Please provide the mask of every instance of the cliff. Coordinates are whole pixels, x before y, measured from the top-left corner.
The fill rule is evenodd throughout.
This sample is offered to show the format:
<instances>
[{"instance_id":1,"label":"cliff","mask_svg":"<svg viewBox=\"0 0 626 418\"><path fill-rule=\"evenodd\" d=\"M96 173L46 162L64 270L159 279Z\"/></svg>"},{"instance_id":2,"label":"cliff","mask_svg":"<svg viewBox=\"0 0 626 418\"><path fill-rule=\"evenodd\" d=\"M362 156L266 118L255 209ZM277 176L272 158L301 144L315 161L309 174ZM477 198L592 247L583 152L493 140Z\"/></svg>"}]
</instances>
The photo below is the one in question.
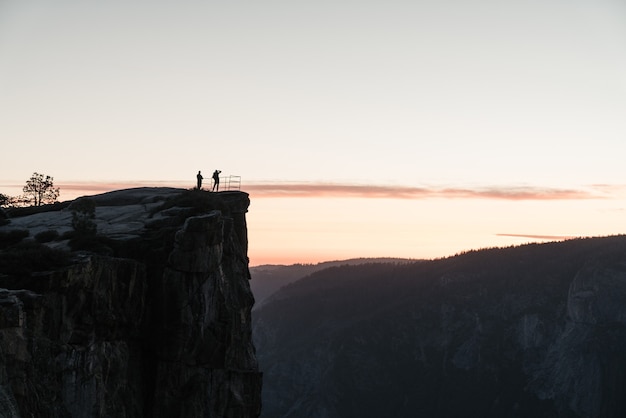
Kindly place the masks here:
<instances>
[{"instance_id":1,"label":"cliff","mask_svg":"<svg viewBox=\"0 0 626 418\"><path fill-rule=\"evenodd\" d=\"M320 271L281 289L254 312L254 334L265 379L263 390L263 416L275 418L298 417L532 417L626 417L626 311L626 235L472 252L444 259L396 265L382 264L336 267Z\"/></svg>"},{"instance_id":2,"label":"cliff","mask_svg":"<svg viewBox=\"0 0 626 418\"><path fill-rule=\"evenodd\" d=\"M97 235L79 236L71 227L78 205L62 205L26 216L15 213L0 230L5 239L0 259L0 386L0 416L73 417L257 417L260 413L261 378L251 338L251 309L254 302L248 282L247 231L245 216L249 203L248 195L241 192L211 193L170 189L135 189L92 196L96 214L91 221L97 228ZM21 230L30 231L30 237L15 243L9 237ZM42 244L41 232L57 230L56 238Z\"/></svg>"}]
</instances>

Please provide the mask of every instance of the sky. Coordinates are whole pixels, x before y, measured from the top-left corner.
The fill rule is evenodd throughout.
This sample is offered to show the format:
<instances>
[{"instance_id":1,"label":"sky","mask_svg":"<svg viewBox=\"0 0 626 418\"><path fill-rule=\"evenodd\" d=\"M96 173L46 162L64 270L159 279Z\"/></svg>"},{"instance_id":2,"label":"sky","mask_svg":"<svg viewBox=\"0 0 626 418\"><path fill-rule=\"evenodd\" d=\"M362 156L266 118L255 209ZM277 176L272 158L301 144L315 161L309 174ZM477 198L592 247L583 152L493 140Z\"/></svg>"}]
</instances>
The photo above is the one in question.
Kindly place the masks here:
<instances>
[{"instance_id":1,"label":"sky","mask_svg":"<svg viewBox=\"0 0 626 418\"><path fill-rule=\"evenodd\" d=\"M626 232L626 3L620 0L565 0L317 1L158 1L0 0L0 194L17 195L33 171L50 175L61 190L60 200L121 188L145 186L194 187L197 170L202 170L206 185L213 170L220 169L223 176L241 176L241 189L251 195L248 219L250 264L314 262L360 257L434 258L472 249Z\"/></svg>"}]
</instances>

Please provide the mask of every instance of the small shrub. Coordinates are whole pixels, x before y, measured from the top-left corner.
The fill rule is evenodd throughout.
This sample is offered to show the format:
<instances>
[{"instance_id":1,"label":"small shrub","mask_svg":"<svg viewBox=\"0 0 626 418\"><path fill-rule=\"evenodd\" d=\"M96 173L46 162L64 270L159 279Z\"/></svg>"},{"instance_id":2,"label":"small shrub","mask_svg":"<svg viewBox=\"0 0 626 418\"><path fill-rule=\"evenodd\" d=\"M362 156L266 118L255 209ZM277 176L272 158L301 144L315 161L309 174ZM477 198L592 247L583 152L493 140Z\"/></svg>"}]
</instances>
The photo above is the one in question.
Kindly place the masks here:
<instances>
[{"instance_id":1,"label":"small shrub","mask_svg":"<svg viewBox=\"0 0 626 418\"><path fill-rule=\"evenodd\" d=\"M2 208L0 208L0 226L6 225L6 224L10 223L8 216Z\"/></svg>"},{"instance_id":2,"label":"small shrub","mask_svg":"<svg viewBox=\"0 0 626 418\"><path fill-rule=\"evenodd\" d=\"M60 235L59 240L69 240L75 237L76 236L76 232L73 230L69 230Z\"/></svg>"},{"instance_id":3,"label":"small shrub","mask_svg":"<svg viewBox=\"0 0 626 418\"><path fill-rule=\"evenodd\" d=\"M17 244L30 235L29 230L11 230L7 232L0 231L0 248L6 248Z\"/></svg>"},{"instance_id":4,"label":"small shrub","mask_svg":"<svg viewBox=\"0 0 626 418\"><path fill-rule=\"evenodd\" d=\"M96 206L94 200L89 198L80 198L73 202L69 207L72 212L72 226L78 235L87 235L91 236L96 235L97 230L97 226L95 222L95 210Z\"/></svg>"},{"instance_id":5,"label":"small shrub","mask_svg":"<svg viewBox=\"0 0 626 418\"><path fill-rule=\"evenodd\" d=\"M39 233L35 235L35 240L40 243L44 243L53 241L59 238L59 234L57 230L47 230Z\"/></svg>"},{"instance_id":6,"label":"small shrub","mask_svg":"<svg viewBox=\"0 0 626 418\"><path fill-rule=\"evenodd\" d=\"M75 234L73 238L71 238L68 244L72 251L86 251L99 254L108 255L114 255L114 251L115 243L112 239L102 236L95 235Z\"/></svg>"},{"instance_id":7,"label":"small shrub","mask_svg":"<svg viewBox=\"0 0 626 418\"><path fill-rule=\"evenodd\" d=\"M165 210L174 207L179 207L192 208L191 215L205 213L211 210L218 209L216 210L226 211L227 207L221 198L214 193L205 191L202 191L195 189L184 191L177 195L167 199L164 203L153 211L152 216L157 212Z\"/></svg>"},{"instance_id":8,"label":"small shrub","mask_svg":"<svg viewBox=\"0 0 626 418\"><path fill-rule=\"evenodd\" d=\"M17 244L1 252L0 253L0 273L4 274L21 276L30 274L39 271L47 271L62 267L70 264L70 255L65 251L50 248L44 245L34 241Z\"/></svg>"},{"instance_id":9,"label":"small shrub","mask_svg":"<svg viewBox=\"0 0 626 418\"><path fill-rule=\"evenodd\" d=\"M45 204L41 206L37 206L19 207L13 206L5 209L7 216L11 218L16 218L28 216L35 214L41 213L56 212L60 211L66 208L70 205L70 202L58 202L51 204Z\"/></svg>"}]
</instances>

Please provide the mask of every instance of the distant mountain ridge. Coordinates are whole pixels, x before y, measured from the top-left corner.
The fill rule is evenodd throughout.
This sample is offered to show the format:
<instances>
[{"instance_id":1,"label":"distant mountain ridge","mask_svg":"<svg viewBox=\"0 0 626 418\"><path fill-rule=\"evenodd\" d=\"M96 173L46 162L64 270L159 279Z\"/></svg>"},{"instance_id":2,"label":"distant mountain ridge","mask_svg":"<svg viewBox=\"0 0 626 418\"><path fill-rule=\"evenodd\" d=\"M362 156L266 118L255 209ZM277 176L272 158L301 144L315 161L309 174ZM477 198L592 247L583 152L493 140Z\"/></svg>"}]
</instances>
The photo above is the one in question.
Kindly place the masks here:
<instances>
[{"instance_id":1,"label":"distant mountain ridge","mask_svg":"<svg viewBox=\"0 0 626 418\"><path fill-rule=\"evenodd\" d=\"M332 267L344 265L358 265L368 263L404 263L414 261L410 259L400 258L381 257L377 258L357 258L324 262L313 264L304 264L278 265L272 264L250 267L250 271L252 279L250 283L251 289L255 297L255 309L261 306L267 298L282 287L288 284L298 280L317 271Z\"/></svg>"},{"instance_id":2,"label":"distant mountain ridge","mask_svg":"<svg viewBox=\"0 0 626 418\"><path fill-rule=\"evenodd\" d=\"M262 418L323 417L621 417L626 416L626 285L626 236L621 235L469 252L449 258L405 264L370 264L337 266L320 270L281 289L253 314L253 333L261 370L264 374Z\"/></svg>"}]
</instances>

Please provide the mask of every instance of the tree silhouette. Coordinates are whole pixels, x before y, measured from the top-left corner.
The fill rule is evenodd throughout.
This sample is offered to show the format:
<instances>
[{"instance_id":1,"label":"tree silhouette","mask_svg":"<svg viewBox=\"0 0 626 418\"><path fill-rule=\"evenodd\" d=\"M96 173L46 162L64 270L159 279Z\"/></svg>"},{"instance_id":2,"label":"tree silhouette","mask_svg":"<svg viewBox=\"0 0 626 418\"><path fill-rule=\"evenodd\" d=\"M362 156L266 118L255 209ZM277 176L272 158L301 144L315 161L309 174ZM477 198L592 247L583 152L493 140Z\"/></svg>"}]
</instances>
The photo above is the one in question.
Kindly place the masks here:
<instances>
[{"instance_id":1,"label":"tree silhouette","mask_svg":"<svg viewBox=\"0 0 626 418\"><path fill-rule=\"evenodd\" d=\"M25 200L35 206L40 206L43 204L52 203L56 202L60 193L58 188L54 188L52 177L34 172L30 179L26 182L26 186L23 187L23 192L25 195Z\"/></svg>"}]
</instances>

